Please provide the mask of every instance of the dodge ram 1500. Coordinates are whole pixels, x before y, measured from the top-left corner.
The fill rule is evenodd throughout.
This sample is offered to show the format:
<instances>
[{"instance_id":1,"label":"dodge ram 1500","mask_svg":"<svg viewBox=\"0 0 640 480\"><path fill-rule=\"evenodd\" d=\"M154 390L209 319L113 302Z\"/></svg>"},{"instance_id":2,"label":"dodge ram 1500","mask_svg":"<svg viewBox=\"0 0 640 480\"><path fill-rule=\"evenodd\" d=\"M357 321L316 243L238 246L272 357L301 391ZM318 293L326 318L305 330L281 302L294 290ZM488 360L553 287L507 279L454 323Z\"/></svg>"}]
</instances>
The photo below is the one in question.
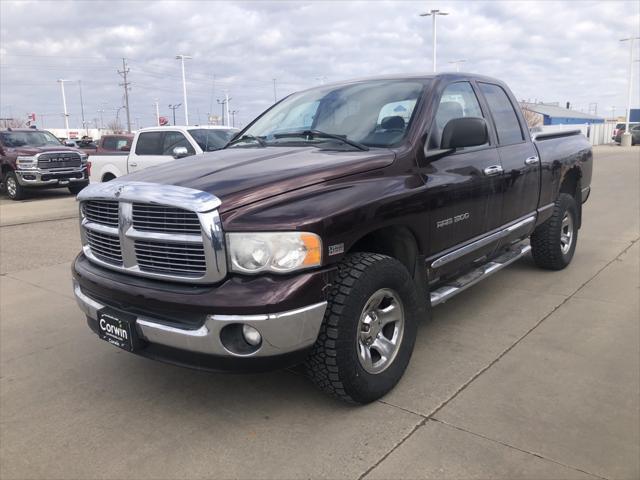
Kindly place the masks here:
<instances>
[{"instance_id":1,"label":"dodge ram 1500","mask_svg":"<svg viewBox=\"0 0 640 480\"><path fill-rule=\"evenodd\" d=\"M82 251L73 263L74 293L91 329L113 345L146 357L201 369L253 371L302 364L309 377L324 390L352 403L369 403L391 390L403 374L411 356L418 326L434 307L529 253L542 269L561 270L572 261L582 220L582 205L590 193L592 154L588 140L577 131L531 136L512 93L503 82L488 77L460 74L437 75L375 78L322 86L290 95L259 116L220 151L170 163L87 188L80 193Z\"/></svg>"}]
</instances>

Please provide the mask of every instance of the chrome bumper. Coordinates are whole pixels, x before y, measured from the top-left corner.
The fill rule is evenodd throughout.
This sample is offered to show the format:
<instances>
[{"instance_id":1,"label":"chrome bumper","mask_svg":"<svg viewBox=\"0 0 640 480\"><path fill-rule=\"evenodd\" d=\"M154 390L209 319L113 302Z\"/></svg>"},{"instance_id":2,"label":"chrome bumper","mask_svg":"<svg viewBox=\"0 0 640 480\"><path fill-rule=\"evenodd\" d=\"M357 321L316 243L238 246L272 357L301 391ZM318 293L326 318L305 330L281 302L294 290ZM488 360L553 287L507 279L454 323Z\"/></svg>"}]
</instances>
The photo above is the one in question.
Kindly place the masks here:
<instances>
[{"instance_id":1,"label":"chrome bumper","mask_svg":"<svg viewBox=\"0 0 640 480\"><path fill-rule=\"evenodd\" d=\"M135 323L136 331L141 338L151 343L163 345L190 352L229 357L268 357L301 350L312 345L317 338L326 308L326 302L321 302L298 309L273 314L251 315L223 315L217 314L207 315L204 325L195 330L183 329L165 325L150 317L138 316ZM262 343L258 349L248 354L238 354L227 349L221 341L220 334L222 328L230 324L248 324L258 330L262 337ZM74 293L79 306L89 318L97 321L98 311L108 306L91 298L83 293L78 283L74 280Z\"/></svg>"},{"instance_id":2,"label":"chrome bumper","mask_svg":"<svg viewBox=\"0 0 640 480\"><path fill-rule=\"evenodd\" d=\"M88 177L86 174L86 167L84 166L80 168L75 168L55 170L44 170L40 169L26 170L14 170L19 184L26 187L31 186L58 185L62 181L62 185L88 181ZM54 178L45 180L41 177L48 175L76 175L80 173L82 174L82 178Z\"/></svg>"}]
</instances>

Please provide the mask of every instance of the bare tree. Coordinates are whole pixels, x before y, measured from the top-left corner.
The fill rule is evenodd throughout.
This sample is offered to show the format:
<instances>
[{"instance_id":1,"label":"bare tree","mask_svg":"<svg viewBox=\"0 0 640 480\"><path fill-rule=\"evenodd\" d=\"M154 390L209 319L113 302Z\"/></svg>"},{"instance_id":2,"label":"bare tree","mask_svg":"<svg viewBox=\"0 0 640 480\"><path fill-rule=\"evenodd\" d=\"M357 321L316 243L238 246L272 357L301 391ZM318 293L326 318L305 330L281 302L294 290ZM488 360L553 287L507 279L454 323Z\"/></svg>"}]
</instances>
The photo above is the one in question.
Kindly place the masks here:
<instances>
[{"instance_id":1,"label":"bare tree","mask_svg":"<svg viewBox=\"0 0 640 480\"><path fill-rule=\"evenodd\" d=\"M115 133L122 133L123 128L120 123L119 120L112 120L107 124L107 128Z\"/></svg>"},{"instance_id":2,"label":"bare tree","mask_svg":"<svg viewBox=\"0 0 640 480\"><path fill-rule=\"evenodd\" d=\"M527 104L521 101L520 105L525 120L527 124L530 129L538 126L542 125L542 120L541 115L527 108Z\"/></svg>"},{"instance_id":3,"label":"bare tree","mask_svg":"<svg viewBox=\"0 0 640 480\"><path fill-rule=\"evenodd\" d=\"M26 122L24 120L13 118L2 118L4 119L0 119L4 128L23 128L26 126Z\"/></svg>"}]
</instances>

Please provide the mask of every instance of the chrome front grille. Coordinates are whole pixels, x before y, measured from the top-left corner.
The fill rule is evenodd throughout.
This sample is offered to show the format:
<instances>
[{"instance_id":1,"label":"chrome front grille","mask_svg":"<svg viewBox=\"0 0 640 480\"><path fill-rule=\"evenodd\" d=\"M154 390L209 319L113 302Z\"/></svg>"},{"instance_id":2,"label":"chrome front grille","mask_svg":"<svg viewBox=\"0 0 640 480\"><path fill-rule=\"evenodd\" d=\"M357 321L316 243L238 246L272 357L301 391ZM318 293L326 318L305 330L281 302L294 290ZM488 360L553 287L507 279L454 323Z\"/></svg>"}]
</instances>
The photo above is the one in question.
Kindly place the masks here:
<instances>
[{"instance_id":1,"label":"chrome front grille","mask_svg":"<svg viewBox=\"0 0 640 480\"><path fill-rule=\"evenodd\" d=\"M83 202L83 214L89 221L105 225L118 227L118 216L118 201L93 200Z\"/></svg>"},{"instance_id":2,"label":"chrome front grille","mask_svg":"<svg viewBox=\"0 0 640 480\"><path fill-rule=\"evenodd\" d=\"M110 235L96 231L88 230L86 233L89 247L94 255L102 260L115 265L122 265L122 254L119 237L116 235Z\"/></svg>"},{"instance_id":3,"label":"chrome front grille","mask_svg":"<svg viewBox=\"0 0 640 480\"><path fill-rule=\"evenodd\" d=\"M83 190L78 197L81 202L81 231L84 253L89 260L102 266L136 275L189 283L214 283L223 279L226 274L226 259L223 233L217 208L221 202L215 197L205 192L180 187L134 182L113 182L93 184Z\"/></svg>"},{"instance_id":4,"label":"chrome front grille","mask_svg":"<svg viewBox=\"0 0 640 480\"><path fill-rule=\"evenodd\" d=\"M79 154L75 152L50 152L37 155L38 167L43 169L62 168L80 167L82 162Z\"/></svg>"},{"instance_id":5,"label":"chrome front grille","mask_svg":"<svg viewBox=\"0 0 640 480\"><path fill-rule=\"evenodd\" d=\"M179 208L151 204L133 203L133 225L137 230L144 231L151 231L172 232L190 234L200 234L200 222L196 213Z\"/></svg>"},{"instance_id":6,"label":"chrome front grille","mask_svg":"<svg viewBox=\"0 0 640 480\"><path fill-rule=\"evenodd\" d=\"M198 277L204 275L206 271L206 260L203 247L202 245L183 243L165 243L136 240L135 247L138 264L142 271L179 274Z\"/></svg>"}]
</instances>

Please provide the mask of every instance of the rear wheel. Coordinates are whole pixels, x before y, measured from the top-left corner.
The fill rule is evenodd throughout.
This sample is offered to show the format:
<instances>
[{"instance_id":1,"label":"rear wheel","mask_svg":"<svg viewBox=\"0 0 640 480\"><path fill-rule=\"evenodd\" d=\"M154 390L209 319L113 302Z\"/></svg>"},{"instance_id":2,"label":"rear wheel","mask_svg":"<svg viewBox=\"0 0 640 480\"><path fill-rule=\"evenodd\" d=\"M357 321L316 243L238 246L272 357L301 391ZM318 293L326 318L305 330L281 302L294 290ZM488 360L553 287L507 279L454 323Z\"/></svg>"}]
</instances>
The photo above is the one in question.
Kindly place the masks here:
<instances>
[{"instance_id":1,"label":"rear wheel","mask_svg":"<svg viewBox=\"0 0 640 480\"><path fill-rule=\"evenodd\" d=\"M305 364L306 373L321 389L344 400L355 403L369 403L383 396L392 389L403 375L412 353L415 340L419 310L418 294L412 278L406 269L399 261L384 255L368 253L357 253L347 257L339 266L339 273L331 292L324 320L317 340Z\"/></svg>"},{"instance_id":2,"label":"rear wheel","mask_svg":"<svg viewBox=\"0 0 640 480\"><path fill-rule=\"evenodd\" d=\"M535 262L541 268L553 270L560 270L568 266L572 259L575 251L578 235L578 210L574 197L568 194L561 193L555 203L552 216L536 228L531 237L532 254Z\"/></svg>"},{"instance_id":3,"label":"rear wheel","mask_svg":"<svg viewBox=\"0 0 640 480\"><path fill-rule=\"evenodd\" d=\"M8 197L13 200L20 200L24 198L25 194L25 190L18 182L16 174L12 171L8 171L5 175L5 189Z\"/></svg>"}]
</instances>

